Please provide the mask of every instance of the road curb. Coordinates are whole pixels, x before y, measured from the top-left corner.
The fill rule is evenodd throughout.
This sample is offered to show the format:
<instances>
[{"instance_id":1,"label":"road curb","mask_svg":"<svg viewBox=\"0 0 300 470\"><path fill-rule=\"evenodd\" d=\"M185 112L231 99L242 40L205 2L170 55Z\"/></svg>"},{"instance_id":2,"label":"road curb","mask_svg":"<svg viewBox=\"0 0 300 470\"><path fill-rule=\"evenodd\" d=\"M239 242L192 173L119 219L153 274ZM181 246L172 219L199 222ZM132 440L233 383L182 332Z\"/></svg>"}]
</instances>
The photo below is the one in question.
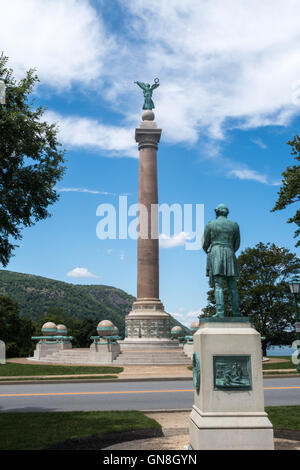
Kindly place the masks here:
<instances>
[{"instance_id":1,"label":"road curb","mask_svg":"<svg viewBox=\"0 0 300 470\"><path fill-rule=\"evenodd\" d=\"M0 385L9 385L42 384L56 384L63 383L61 384L80 383L111 383L116 382L120 383L141 382L149 382L172 381L192 381L192 377L191 376L187 377L150 377L139 378L141 377L133 378L104 379L94 378L96 379L58 379L24 380L0 380ZM300 374L274 374L263 375L263 379L294 378L299 378Z\"/></svg>"},{"instance_id":2,"label":"road curb","mask_svg":"<svg viewBox=\"0 0 300 470\"><path fill-rule=\"evenodd\" d=\"M67 384L74 383L109 383L116 382L120 383L135 382L149 382L172 381L192 381L192 377L156 377L150 378L135 378L113 379L96 379L98 378L92 379L56 379L50 380L52 379L38 380L14 380L0 381L0 385L10 385L8 384L14 385L21 384L19 385L30 384L50 384L69 383Z\"/></svg>"}]
</instances>

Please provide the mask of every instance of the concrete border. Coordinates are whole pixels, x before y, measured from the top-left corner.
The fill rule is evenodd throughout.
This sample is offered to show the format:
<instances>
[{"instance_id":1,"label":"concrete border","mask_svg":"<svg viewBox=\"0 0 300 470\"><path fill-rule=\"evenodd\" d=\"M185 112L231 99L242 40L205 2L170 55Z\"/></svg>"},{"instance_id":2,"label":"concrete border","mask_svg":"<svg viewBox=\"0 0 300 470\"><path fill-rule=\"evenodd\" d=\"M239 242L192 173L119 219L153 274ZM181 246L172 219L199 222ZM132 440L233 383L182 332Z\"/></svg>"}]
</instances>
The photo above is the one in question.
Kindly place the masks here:
<instances>
[{"instance_id":1,"label":"concrete border","mask_svg":"<svg viewBox=\"0 0 300 470\"><path fill-rule=\"evenodd\" d=\"M192 376L183 377L182 376L178 377L138 377L110 379L101 379L97 378L93 379L82 379L78 378L74 379L44 379L36 380L38 379L26 380L1 380L0 376L0 385L14 385L18 384L22 385L27 384L39 384L74 383L99 383L120 382L124 383L129 382L149 382L172 381L182 381L193 380ZM263 376L263 379L294 378L299 378L300 374L281 374L275 375L271 375Z\"/></svg>"}]
</instances>

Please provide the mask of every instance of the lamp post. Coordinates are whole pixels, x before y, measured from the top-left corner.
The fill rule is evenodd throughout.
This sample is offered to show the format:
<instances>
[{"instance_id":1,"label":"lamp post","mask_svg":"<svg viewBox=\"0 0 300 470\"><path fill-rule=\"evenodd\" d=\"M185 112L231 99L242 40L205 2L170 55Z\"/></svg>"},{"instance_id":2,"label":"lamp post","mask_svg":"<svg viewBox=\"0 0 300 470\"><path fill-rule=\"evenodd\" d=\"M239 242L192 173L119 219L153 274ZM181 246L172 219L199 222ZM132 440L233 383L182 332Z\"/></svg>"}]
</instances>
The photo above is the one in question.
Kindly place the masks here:
<instances>
[{"instance_id":1,"label":"lamp post","mask_svg":"<svg viewBox=\"0 0 300 470\"><path fill-rule=\"evenodd\" d=\"M0 104L6 104L5 93L6 95L6 86L4 81L2 80L0 80Z\"/></svg>"},{"instance_id":2,"label":"lamp post","mask_svg":"<svg viewBox=\"0 0 300 470\"><path fill-rule=\"evenodd\" d=\"M298 360L300 356L300 330L299 313L297 297L298 292L299 294L300 286L300 282L298 278L294 278L289 284L291 293L294 295L295 306L296 314L296 336L298 352ZM298 372L300 372L300 362L299 362L296 367Z\"/></svg>"}]
</instances>

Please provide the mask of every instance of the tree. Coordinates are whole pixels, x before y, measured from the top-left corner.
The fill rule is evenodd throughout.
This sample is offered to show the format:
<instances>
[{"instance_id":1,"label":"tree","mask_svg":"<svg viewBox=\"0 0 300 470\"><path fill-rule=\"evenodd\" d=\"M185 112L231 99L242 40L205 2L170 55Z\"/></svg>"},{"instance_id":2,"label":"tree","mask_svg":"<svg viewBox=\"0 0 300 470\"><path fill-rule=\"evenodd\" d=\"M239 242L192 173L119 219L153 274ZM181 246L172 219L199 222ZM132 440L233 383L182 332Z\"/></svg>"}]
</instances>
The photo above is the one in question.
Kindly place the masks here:
<instances>
[{"instance_id":1,"label":"tree","mask_svg":"<svg viewBox=\"0 0 300 470\"><path fill-rule=\"evenodd\" d=\"M18 82L14 79L12 70L6 67L8 59L2 52L0 59L0 80L4 81L6 88L6 104L0 104L0 262L3 266L7 265L15 247L12 241L21 239L22 228L34 225L37 221L47 218L49 214L47 207L57 201L58 195L54 188L57 181L61 179L64 171L64 152L57 140L57 127L42 120L45 109L40 106L35 109L34 100L29 98L35 85L39 80L33 69L29 70L24 78Z\"/></svg>"},{"instance_id":2,"label":"tree","mask_svg":"<svg viewBox=\"0 0 300 470\"><path fill-rule=\"evenodd\" d=\"M253 325L265 339L263 343L264 355L268 345L283 345L291 343L295 338L294 326L295 320L295 311L288 283L290 277L298 274L300 269L300 260L292 253L288 249L271 244L258 243L255 247L245 249L238 258L240 273L238 285L240 297L240 310L242 315L248 316ZM208 305L204 310L205 316L210 316L215 313L214 290L209 290L208 295ZM230 315L230 306L228 293L226 288L225 295L225 306L226 314Z\"/></svg>"},{"instance_id":3,"label":"tree","mask_svg":"<svg viewBox=\"0 0 300 470\"><path fill-rule=\"evenodd\" d=\"M0 296L0 339L6 343L6 351L7 357L26 357L32 354L34 346L31 337L34 333L34 326L31 320L19 317L19 311L18 304L14 302L7 296Z\"/></svg>"},{"instance_id":4,"label":"tree","mask_svg":"<svg viewBox=\"0 0 300 470\"><path fill-rule=\"evenodd\" d=\"M288 166L284 172L282 172L283 179L282 180L282 185L279 191L278 195L278 199L274 207L271 211L272 212L284 209L289 205L300 201L300 165L294 165L292 166ZM300 139L299 135L296 135L293 140L286 142L292 147L291 153L295 158L296 161L300 162ZM295 223L299 228L295 232L294 238L297 238L300 234L300 209L298 209L293 217L289 218L287 222L290 223ZM295 247L300 246L300 240L298 240Z\"/></svg>"}]
</instances>

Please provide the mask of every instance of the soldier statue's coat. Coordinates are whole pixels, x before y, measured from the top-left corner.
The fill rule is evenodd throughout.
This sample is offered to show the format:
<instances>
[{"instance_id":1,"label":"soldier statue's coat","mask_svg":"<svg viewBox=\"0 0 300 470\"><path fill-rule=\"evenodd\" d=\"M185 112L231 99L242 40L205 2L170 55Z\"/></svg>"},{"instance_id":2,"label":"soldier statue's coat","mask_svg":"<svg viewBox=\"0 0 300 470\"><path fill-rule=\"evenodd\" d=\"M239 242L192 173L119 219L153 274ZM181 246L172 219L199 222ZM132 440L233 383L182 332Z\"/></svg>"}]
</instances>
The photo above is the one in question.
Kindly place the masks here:
<instances>
[{"instance_id":1,"label":"soldier statue's coat","mask_svg":"<svg viewBox=\"0 0 300 470\"><path fill-rule=\"evenodd\" d=\"M240 245L240 234L239 227L237 223L227 219L225 216L220 216L215 220L208 222L205 228L204 235L203 248L207 255L207 275L210 279L210 284L213 288L213 276L219 275L229 277L239 277L239 272L238 263L235 254Z\"/></svg>"}]
</instances>

